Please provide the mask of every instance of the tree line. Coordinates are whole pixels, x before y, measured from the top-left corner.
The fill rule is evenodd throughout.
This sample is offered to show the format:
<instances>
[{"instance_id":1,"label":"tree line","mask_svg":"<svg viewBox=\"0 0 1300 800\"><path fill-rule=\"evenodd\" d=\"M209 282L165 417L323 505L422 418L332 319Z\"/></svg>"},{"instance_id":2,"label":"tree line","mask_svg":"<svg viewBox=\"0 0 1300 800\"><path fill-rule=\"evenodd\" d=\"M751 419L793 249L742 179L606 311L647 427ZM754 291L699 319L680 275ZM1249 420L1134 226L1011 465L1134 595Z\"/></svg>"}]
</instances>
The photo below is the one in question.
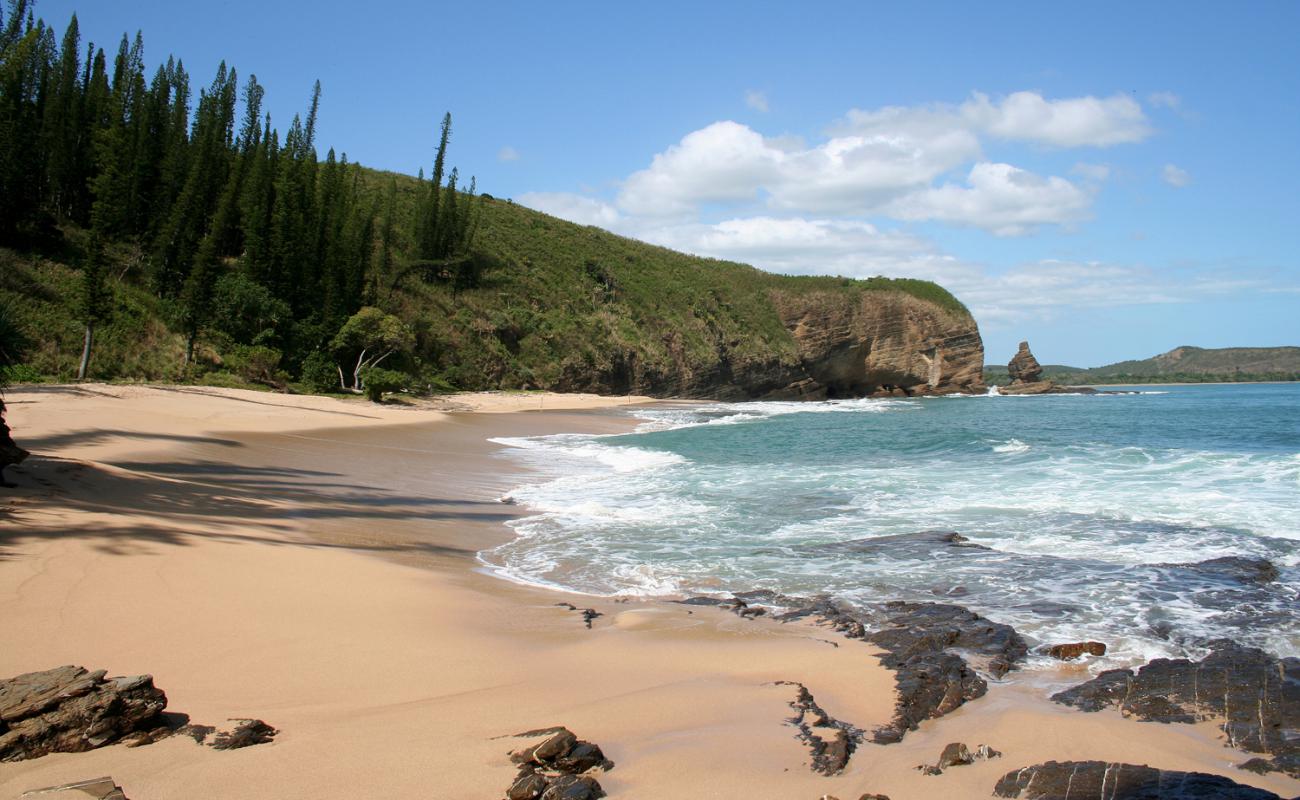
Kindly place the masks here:
<instances>
[{"instance_id":1,"label":"tree line","mask_svg":"<svg viewBox=\"0 0 1300 800\"><path fill-rule=\"evenodd\" d=\"M265 91L254 74L242 81L224 61L195 99L184 63L173 55L148 73L142 35L123 36L111 61L102 48L82 43L75 14L60 35L33 13L34 0L11 0L0 16L0 244L21 248L59 239L65 226L87 229L78 311L86 330L79 377L85 376L92 357L95 327L113 312L114 282L106 249L126 242L138 253L135 275L162 301L170 327L185 337L184 365L191 366L200 339L263 370L310 378L322 390L327 376L345 388L362 389L369 360L393 343L392 320L376 309L407 275L461 283L478 221L475 181L462 189L456 168L445 170L452 116L444 115L431 177L423 182L410 237L398 237L397 228L411 224L399 213L395 178L385 190L366 186L360 167L332 149L320 161L315 140L322 87L314 85L305 114L296 115L282 136L262 107Z\"/></svg>"}]
</instances>

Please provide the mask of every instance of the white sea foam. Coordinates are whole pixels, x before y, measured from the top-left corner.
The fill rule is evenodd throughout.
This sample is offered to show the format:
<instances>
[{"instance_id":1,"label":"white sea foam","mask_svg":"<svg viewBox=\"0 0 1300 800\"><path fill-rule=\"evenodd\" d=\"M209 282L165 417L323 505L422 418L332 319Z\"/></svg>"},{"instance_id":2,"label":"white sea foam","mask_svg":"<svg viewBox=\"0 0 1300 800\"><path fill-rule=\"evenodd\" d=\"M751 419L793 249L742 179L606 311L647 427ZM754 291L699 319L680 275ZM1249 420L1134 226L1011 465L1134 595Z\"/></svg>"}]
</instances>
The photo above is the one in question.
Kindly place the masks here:
<instances>
[{"instance_id":1,"label":"white sea foam","mask_svg":"<svg viewBox=\"0 0 1300 800\"><path fill-rule=\"evenodd\" d=\"M637 435L536 437L495 440L542 472L541 478L508 494L530 514L512 524L521 537L483 554L484 562L511 579L608 595L662 596L770 587L793 594L830 593L864 603L886 598L941 599L952 586L963 586L962 602L1041 641L1100 639L1112 647L1093 667L1119 666L1158 656L1195 655L1209 637L1228 635L1286 654L1300 653L1300 624L1292 608L1300 585L1300 454L1266 447L1187 447L1233 438L1233 422L1219 422L1224 435L1193 436L1159 416L1179 392L1168 397L1104 396L1103 402L1057 395L1021 404L895 400L713 404L637 411L643 423ZM1245 590L1167 564L1203 561L1226 556L1265 558L1284 571L1279 582ZM956 530L989 550L880 551L818 546L926 529ZM788 415L828 413L874 416L802 419ZM1266 415L1239 424L1268 425Z\"/></svg>"}]
</instances>

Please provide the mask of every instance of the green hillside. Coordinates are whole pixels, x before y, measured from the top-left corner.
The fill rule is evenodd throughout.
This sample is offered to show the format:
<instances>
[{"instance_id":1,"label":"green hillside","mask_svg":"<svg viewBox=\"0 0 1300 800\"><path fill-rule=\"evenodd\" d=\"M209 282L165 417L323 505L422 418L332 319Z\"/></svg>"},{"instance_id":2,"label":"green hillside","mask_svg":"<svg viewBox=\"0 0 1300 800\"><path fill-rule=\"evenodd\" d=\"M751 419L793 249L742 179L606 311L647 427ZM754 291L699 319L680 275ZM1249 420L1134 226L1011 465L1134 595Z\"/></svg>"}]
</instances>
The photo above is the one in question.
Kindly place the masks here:
<instances>
[{"instance_id":1,"label":"green hillside","mask_svg":"<svg viewBox=\"0 0 1300 800\"><path fill-rule=\"evenodd\" d=\"M623 390L606 377L619 371L614 361L630 357L663 371L710 369L721 350L736 361L794 360L795 342L780 322L772 302L773 294L900 292L934 302L956 315L970 316L961 302L936 284L912 280L779 276L740 264L696 257L560 220L504 200L485 197L471 254L481 271L474 286L459 287L399 258L383 275L376 266L374 303L404 321L414 333L414 347L388 363L410 376L411 389L537 388ZM118 241L105 252L115 300L113 314L97 328L95 351L88 377L101 380L194 381L234 385L293 383L301 390L301 373L289 363L249 363L249 346L233 342L218 328L199 336L194 365L184 367L185 335L168 322L175 305L149 288L146 252L136 244ZM56 247L0 250L0 299L31 343L24 365L12 373L19 380L70 380L75 377L84 329L77 312L89 231L65 224ZM368 185L397 184L401 238L408 238L422 184L408 176L362 171ZM221 270L233 274L241 270L240 258L226 258Z\"/></svg>"},{"instance_id":2,"label":"green hillside","mask_svg":"<svg viewBox=\"0 0 1300 800\"><path fill-rule=\"evenodd\" d=\"M208 84L193 79L174 56L147 67L142 33L123 37L115 51L83 49L75 15L59 30L17 5L0 22L0 330L16 330L2 381L71 380L85 368L86 379L202 382L331 390L538 388L672 394L769 392L797 366L795 341L777 316L777 304L797 297L804 312L843 304L844 295L911 295L935 304L941 316L970 320L963 304L935 284L912 280L779 277L739 264L693 257L562 221L477 192L450 161L451 114L431 138L437 152L427 178L367 170L330 147L321 158L315 128L324 92L317 82L303 111L282 131L261 110L266 88L223 61Z\"/></svg>"},{"instance_id":3,"label":"green hillside","mask_svg":"<svg viewBox=\"0 0 1300 800\"><path fill-rule=\"evenodd\" d=\"M1120 383L1130 384L1275 381L1300 381L1300 347L1228 348L1214 349L1184 346L1147 359L1129 360L1094 368L1080 368L1061 365L1043 365L1043 374L1046 379L1065 384ZM986 365L984 375L986 383L1002 385L1009 381L1005 365Z\"/></svg>"}]
</instances>

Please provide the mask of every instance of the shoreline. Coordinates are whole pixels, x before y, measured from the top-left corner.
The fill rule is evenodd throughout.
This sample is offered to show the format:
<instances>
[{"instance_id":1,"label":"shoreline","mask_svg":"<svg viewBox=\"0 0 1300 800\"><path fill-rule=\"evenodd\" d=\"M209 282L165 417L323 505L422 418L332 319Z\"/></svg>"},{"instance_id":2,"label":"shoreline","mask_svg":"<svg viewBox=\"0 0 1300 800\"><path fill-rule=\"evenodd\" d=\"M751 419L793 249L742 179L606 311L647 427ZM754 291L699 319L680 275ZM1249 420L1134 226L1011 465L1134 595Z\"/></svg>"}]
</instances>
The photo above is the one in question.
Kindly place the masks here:
<instances>
[{"instance_id":1,"label":"shoreline","mask_svg":"<svg viewBox=\"0 0 1300 800\"><path fill-rule=\"evenodd\" d=\"M892 710L893 680L870 646L841 640L826 628L744 619L718 609L590 596L521 584L482 571L475 556L485 540L512 535L503 522L519 513L491 496L529 474L487 437L627 429L629 419L605 415L593 399L582 410L492 414L379 408L326 398L270 409L223 389L181 399L167 389L77 388L64 393L10 390L16 438L36 454L20 473L21 490L0 496L0 539L0 615L18 622L0 633L0 677L71 662L120 674L151 672L177 709L208 725L236 716L258 716L285 732L274 743L225 754L179 738L136 749L116 747L0 765L0 795L110 773L134 800L162 797L490 796L502 794L513 773L497 735L560 724L601 745L618 766L599 779L612 797L809 797L885 792L896 800L926 796L987 797L997 776L1043 760L1091 757L1213 772L1291 796L1300 782L1232 769L1246 755L1227 749L1203 726L1162 726L1054 707L1011 685L994 684L989 694L887 746L863 745L843 775L827 778L807 770L808 753L786 724L792 692L774 681L799 680L832 715L863 727L884 723ZM934 759L947 741L990 744L1006 755L930 778L912 768ZM555 603L569 597L603 613L591 630ZM348 423L295 428L304 420Z\"/></svg>"}]
</instances>

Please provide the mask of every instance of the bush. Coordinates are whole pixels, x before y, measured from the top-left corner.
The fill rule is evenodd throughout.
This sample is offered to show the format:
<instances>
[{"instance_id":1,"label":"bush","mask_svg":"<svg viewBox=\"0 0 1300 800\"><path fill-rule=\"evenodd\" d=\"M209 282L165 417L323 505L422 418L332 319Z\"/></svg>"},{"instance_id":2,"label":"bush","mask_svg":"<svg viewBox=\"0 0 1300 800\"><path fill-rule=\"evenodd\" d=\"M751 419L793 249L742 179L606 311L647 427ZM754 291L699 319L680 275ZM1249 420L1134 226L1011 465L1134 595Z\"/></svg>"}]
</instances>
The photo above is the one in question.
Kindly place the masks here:
<instances>
[{"instance_id":1,"label":"bush","mask_svg":"<svg viewBox=\"0 0 1300 800\"><path fill-rule=\"evenodd\" d=\"M409 377L403 373L373 366L362 373L364 391L368 399L376 403L381 402L383 393L399 391L405 386Z\"/></svg>"},{"instance_id":2,"label":"bush","mask_svg":"<svg viewBox=\"0 0 1300 800\"><path fill-rule=\"evenodd\" d=\"M40 372L30 365L24 364L18 364L10 366L0 366L0 387L10 384L37 383L43 382L44 378Z\"/></svg>"},{"instance_id":3,"label":"bush","mask_svg":"<svg viewBox=\"0 0 1300 800\"><path fill-rule=\"evenodd\" d=\"M283 375L277 370L282 356L280 351L270 347L254 345L236 345L226 354L225 361L227 367L235 374L247 382L279 386L283 385Z\"/></svg>"},{"instance_id":4,"label":"bush","mask_svg":"<svg viewBox=\"0 0 1300 800\"><path fill-rule=\"evenodd\" d=\"M327 393L340 391L339 377L336 365L326 354L320 351L312 351L303 362L301 373L301 381L305 388L314 393Z\"/></svg>"}]
</instances>

